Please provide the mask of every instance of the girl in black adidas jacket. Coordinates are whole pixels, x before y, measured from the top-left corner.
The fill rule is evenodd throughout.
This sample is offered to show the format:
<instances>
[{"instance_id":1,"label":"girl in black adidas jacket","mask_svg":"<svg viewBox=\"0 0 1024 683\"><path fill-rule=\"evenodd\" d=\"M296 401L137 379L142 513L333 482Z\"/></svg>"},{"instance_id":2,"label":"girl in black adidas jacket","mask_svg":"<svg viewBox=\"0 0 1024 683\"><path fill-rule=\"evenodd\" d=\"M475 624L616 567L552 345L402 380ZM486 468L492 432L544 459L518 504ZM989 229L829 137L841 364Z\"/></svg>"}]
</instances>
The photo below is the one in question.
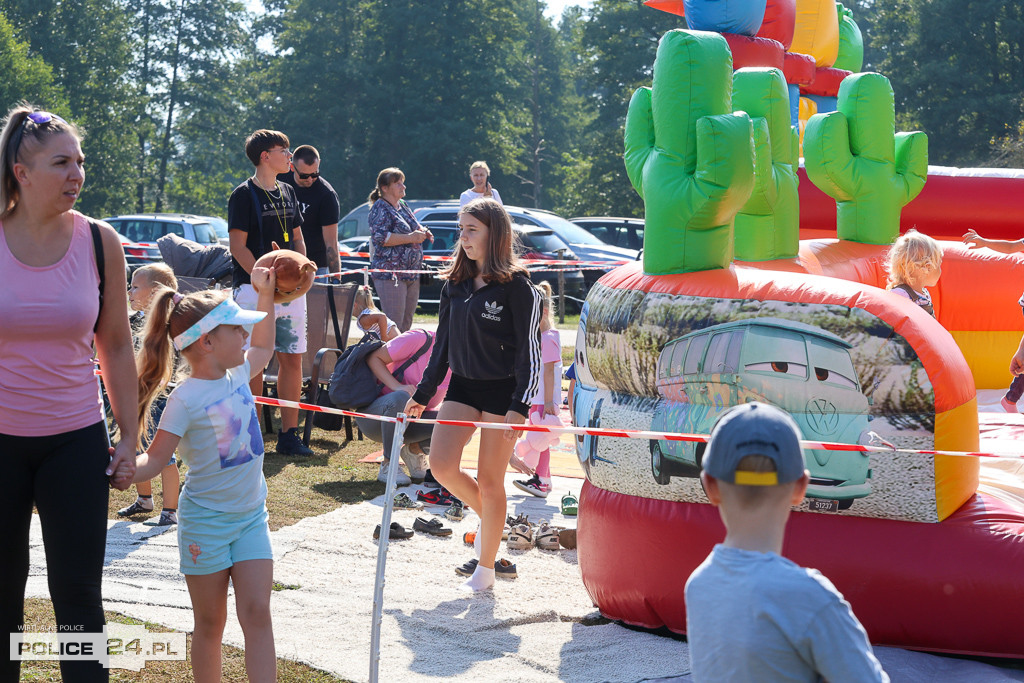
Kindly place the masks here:
<instances>
[{"instance_id":1,"label":"girl in black adidas jacket","mask_svg":"<svg viewBox=\"0 0 1024 683\"><path fill-rule=\"evenodd\" d=\"M527 419L531 397L537 392L542 367L539 325L542 301L525 268L518 263L513 247L511 220L504 208L493 199L483 198L468 203L459 214L460 237L452 264L441 276L447 280L441 291L438 331L428 367L404 412L418 418L449 367L453 374L437 419L523 424ZM507 512L504 476L519 431L482 429L477 479L460 469L462 452L476 428L436 424L431 441L430 463L433 476L481 517L481 524L474 543L478 558L455 570L471 577L464 586L474 591L490 588L496 575L515 578L515 566L505 559L494 565Z\"/></svg>"}]
</instances>

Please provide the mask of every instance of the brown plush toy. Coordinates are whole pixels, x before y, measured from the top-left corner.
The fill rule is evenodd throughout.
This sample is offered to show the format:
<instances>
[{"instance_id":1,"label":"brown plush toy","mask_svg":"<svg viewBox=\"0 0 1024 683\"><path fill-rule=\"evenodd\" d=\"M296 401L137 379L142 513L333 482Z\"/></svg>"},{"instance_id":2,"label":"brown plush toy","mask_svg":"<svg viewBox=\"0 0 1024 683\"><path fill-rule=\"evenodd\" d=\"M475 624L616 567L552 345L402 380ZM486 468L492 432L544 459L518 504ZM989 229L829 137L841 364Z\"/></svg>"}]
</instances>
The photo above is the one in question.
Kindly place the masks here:
<instances>
[{"instance_id":1,"label":"brown plush toy","mask_svg":"<svg viewBox=\"0 0 1024 683\"><path fill-rule=\"evenodd\" d=\"M305 256L293 250L281 249L276 242L272 242L273 250L262 256L256 261L255 266L275 269L276 285L274 300L276 304L290 302L306 294L312 288L317 268L316 264Z\"/></svg>"}]
</instances>

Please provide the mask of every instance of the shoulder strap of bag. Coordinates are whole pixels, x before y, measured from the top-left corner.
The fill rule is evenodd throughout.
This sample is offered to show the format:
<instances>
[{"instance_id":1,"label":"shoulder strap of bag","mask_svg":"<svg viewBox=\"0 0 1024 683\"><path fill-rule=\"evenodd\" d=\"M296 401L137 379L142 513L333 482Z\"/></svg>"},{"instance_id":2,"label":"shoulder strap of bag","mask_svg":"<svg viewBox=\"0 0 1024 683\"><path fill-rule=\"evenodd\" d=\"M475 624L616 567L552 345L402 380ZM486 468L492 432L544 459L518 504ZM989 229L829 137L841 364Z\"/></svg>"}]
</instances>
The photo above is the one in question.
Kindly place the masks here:
<instances>
[{"instance_id":1,"label":"shoulder strap of bag","mask_svg":"<svg viewBox=\"0 0 1024 683\"><path fill-rule=\"evenodd\" d=\"M430 333L424 330L426 337L426 339L422 346L399 367L395 373L393 373L396 378L401 378L400 381L404 382L404 373L419 357L423 355L430 346L432 341L432 337Z\"/></svg>"},{"instance_id":2,"label":"shoulder strap of bag","mask_svg":"<svg viewBox=\"0 0 1024 683\"><path fill-rule=\"evenodd\" d=\"M340 347L344 341L341 337L340 328L334 296L334 284L327 284L327 295L332 322L336 338L336 344Z\"/></svg>"},{"instance_id":3,"label":"shoulder strap of bag","mask_svg":"<svg viewBox=\"0 0 1024 683\"><path fill-rule=\"evenodd\" d=\"M95 258L99 277L99 310L94 328L94 332L98 329L99 319L102 310L105 285L105 260L100 229L98 224L90 218L88 221L93 242Z\"/></svg>"}]
</instances>

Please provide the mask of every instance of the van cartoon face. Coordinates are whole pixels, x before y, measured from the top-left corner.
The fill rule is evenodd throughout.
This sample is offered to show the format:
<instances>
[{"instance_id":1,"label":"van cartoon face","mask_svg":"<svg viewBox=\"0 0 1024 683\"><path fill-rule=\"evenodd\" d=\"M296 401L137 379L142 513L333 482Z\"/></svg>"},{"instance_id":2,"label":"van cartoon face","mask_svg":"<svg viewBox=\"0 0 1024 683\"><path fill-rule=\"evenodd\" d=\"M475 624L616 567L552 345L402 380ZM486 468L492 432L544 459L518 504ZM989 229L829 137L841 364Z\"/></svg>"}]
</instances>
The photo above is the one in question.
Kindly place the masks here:
<instances>
[{"instance_id":1,"label":"van cartoon face","mask_svg":"<svg viewBox=\"0 0 1024 683\"><path fill-rule=\"evenodd\" d=\"M653 416L652 431L708 434L718 416L730 406L752 401L768 402L790 413L798 424L805 440L850 443L868 443L868 400L864 395L845 340L818 327L776 318L757 318L716 325L667 342L658 359L656 386L663 400ZM846 508L856 499L871 494L869 460L866 453L804 450L811 481L807 495L811 498L838 501L835 507ZM652 472L657 483L668 484L672 476L699 476L704 445L690 442L651 441Z\"/></svg>"}]
</instances>

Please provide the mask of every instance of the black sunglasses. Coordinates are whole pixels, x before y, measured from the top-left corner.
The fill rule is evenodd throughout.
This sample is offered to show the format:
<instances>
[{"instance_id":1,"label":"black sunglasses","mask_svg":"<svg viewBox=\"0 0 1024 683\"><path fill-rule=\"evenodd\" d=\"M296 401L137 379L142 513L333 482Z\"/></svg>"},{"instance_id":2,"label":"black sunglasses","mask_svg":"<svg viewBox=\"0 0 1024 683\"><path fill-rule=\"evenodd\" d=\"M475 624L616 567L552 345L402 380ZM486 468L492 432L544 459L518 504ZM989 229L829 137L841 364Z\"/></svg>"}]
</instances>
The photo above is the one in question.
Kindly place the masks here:
<instances>
[{"instance_id":1,"label":"black sunglasses","mask_svg":"<svg viewBox=\"0 0 1024 683\"><path fill-rule=\"evenodd\" d=\"M26 126L30 121L36 125L44 125L49 123L54 120L67 125L66 121L60 117L49 112L41 111L33 111L26 116L12 137L16 138L11 143L8 148L12 150L10 159L12 164L16 161Z\"/></svg>"},{"instance_id":2,"label":"black sunglasses","mask_svg":"<svg viewBox=\"0 0 1024 683\"><path fill-rule=\"evenodd\" d=\"M306 180L311 178L315 180L320 177L320 172L304 173L300 172L296 170L296 173L299 179Z\"/></svg>"}]
</instances>

